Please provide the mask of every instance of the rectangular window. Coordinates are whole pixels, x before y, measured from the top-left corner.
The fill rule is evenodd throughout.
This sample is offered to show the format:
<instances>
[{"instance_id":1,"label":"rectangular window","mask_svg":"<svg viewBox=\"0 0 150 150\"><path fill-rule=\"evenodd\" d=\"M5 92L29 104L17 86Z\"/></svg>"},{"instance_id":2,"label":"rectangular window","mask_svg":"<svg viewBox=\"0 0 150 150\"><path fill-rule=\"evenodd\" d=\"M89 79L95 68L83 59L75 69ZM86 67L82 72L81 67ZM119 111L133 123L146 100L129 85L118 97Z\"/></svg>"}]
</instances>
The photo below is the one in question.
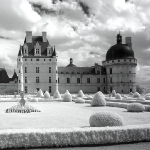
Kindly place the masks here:
<instances>
[{"instance_id":1,"label":"rectangular window","mask_svg":"<svg viewBox=\"0 0 150 150\"><path fill-rule=\"evenodd\" d=\"M90 78L87 78L87 83L90 83Z\"/></svg>"},{"instance_id":2,"label":"rectangular window","mask_svg":"<svg viewBox=\"0 0 150 150\"><path fill-rule=\"evenodd\" d=\"M39 77L36 77L36 83L39 83Z\"/></svg>"},{"instance_id":3,"label":"rectangular window","mask_svg":"<svg viewBox=\"0 0 150 150\"><path fill-rule=\"evenodd\" d=\"M51 77L49 77L49 83L51 83Z\"/></svg>"},{"instance_id":4,"label":"rectangular window","mask_svg":"<svg viewBox=\"0 0 150 150\"><path fill-rule=\"evenodd\" d=\"M77 83L80 83L80 78L77 78Z\"/></svg>"},{"instance_id":5,"label":"rectangular window","mask_svg":"<svg viewBox=\"0 0 150 150\"><path fill-rule=\"evenodd\" d=\"M39 67L36 67L36 73L39 73Z\"/></svg>"},{"instance_id":6,"label":"rectangular window","mask_svg":"<svg viewBox=\"0 0 150 150\"><path fill-rule=\"evenodd\" d=\"M103 83L105 83L105 78L103 78Z\"/></svg>"},{"instance_id":7,"label":"rectangular window","mask_svg":"<svg viewBox=\"0 0 150 150\"><path fill-rule=\"evenodd\" d=\"M51 67L49 67L49 73L51 73Z\"/></svg>"},{"instance_id":8,"label":"rectangular window","mask_svg":"<svg viewBox=\"0 0 150 150\"><path fill-rule=\"evenodd\" d=\"M59 77L58 79L58 84L59 82Z\"/></svg>"},{"instance_id":9,"label":"rectangular window","mask_svg":"<svg viewBox=\"0 0 150 150\"><path fill-rule=\"evenodd\" d=\"M97 78L97 83L100 83L100 78Z\"/></svg>"},{"instance_id":10,"label":"rectangular window","mask_svg":"<svg viewBox=\"0 0 150 150\"><path fill-rule=\"evenodd\" d=\"M36 61L39 61L39 59L36 59Z\"/></svg>"},{"instance_id":11,"label":"rectangular window","mask_svg":"<svg viewBox=\"0 0 150 150\"><path fill-rule=\"evenodd\" d=\"M48 60L51 61L51 59Z\"/></svg>"},{"instance_id":12,"label":"rectangular window","mask_svg":"<svg viewBox=\"0 0 150 150\"><path fill-rule=\"evenodd\" d=\"M70 78L67 78L67 83L70 83Z\"/></svg>"},{"instance_id":13,"label":"rectangular window","mask_svg":"<svg viewBox=\"0 0 150 150\"><path fill-rule=\"evenodd\" d=\"M97 87L97 91L100 91L100 87Z\"/></svg>"},{"instance_id":14,"label":"rectangular window","mask_svg":"<svg viewBox=\"0 0 150 150\"><path fill-rule=\"evenodd\" d=\"M112 74L112 68L110 68L110 74Z\"/></svg>"},{"instance_id":15,"label":"rectangular window","mask_svg":"<svg viewBox=\"0 0 150 150\"><path fill-rule=\"evenodd\" d=\"M31 60L32 62L32 59Z\"/></svg>"},{"instance_id":16,"label":"rectangular window","mask_svg":"<svg viewBox=\"0 0 150 150\"><path fill-rule=\"evenodd\" d=\"M26 61L27 61L26 57L25 60Z\"/></svg>"},{"instance_id":17,"label":"rectangular window","mask_svg":"<svg viewBox=\"0 0 150 150\"><path fill-rule=\"evenodd\" d=\"M27 93L27 86L25 86L25 93Z\"/></svg>"},{"instance_id":18,"label":"rectangular window","mask_svg":"<svg viewBox=\"0 0 150 150\"><path fill-rule=\"evenodd\" d=\"M132 88L130 88L130 92L132 92Z\"/></svg>"},{"instance_id":19,"label":"rectangular window","mask_svg":"<svg viewBox=\"0 0 150 150\"><path fill-rule=\"evenodd\" d=\"M27 73L27 67L25 67L25 73Z\"/></svg>"},{"instance_id":20,"label":"rectangular window","mask_svg":"<svg viewBox=\"0 0 150 150\"><path fill-rule=\"evenodd\" d=\"M20 79L19 82L20 84Z\"/></svg>"},{"instance_id":21,"label":"rectangular window","mask_svg":"<svg viewBox=\"0 0 150 150\"><path fill-rule=\"evenodd\" d=\"M110 87L110 94L112 91L112 87Z\"/></svg>"},{"instance_id":22,"label":"rectangular window","mask_svg":"<svg viewBox=\"0 0 150 150\"><path fill-rule=\"evenodd\" d=\"M110 83L112 83L112 76L110 79Z\"/></svg>"},{"instance_id":23,"label":"rectangular window","mask_svg":"<svg viewBox=\"0 0 150 150\"><path fill-rule=\"evenodd\" d=\"M27 77L25 77L25 83L27 83Z\"/></svg>"},{"instance_id":24,"label":"rectangular window","mask_svg":"<svg viewBox=\"0 0 150 150\"><path fill-rule=\"evenodd\" d=\"M51 93L51 86L49 86L49 93Z\"/></svg>"}]
</instances>

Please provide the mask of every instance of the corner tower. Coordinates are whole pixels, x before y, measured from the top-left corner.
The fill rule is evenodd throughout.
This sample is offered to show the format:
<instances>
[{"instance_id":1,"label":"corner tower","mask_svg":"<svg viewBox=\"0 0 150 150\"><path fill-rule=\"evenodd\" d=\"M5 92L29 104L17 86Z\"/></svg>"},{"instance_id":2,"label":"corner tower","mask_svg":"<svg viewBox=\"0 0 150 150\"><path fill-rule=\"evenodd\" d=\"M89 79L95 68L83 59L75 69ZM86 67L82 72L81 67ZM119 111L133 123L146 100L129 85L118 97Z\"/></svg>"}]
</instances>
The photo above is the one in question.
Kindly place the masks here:
<instances>
[{"instance_id":1,"label":"corner tower","mask_svg":"<svg viewBox=\"0 0 150 150\"><path fill-rule=\"evenodd\" d=\"M119 93L126 94L124 93L135 92L136 90L136 72L137 60L134 56L134 52L132 48L132 44L131 37L127 37L126 40L126 44L122 44L122 37L119 32L119 34L117 36L117 44L113 45L107 52L106 56L106 60L102 62L103 65L106 69L107 88L107 93L113 92L111 91L114 90Z\"/></svg>"},{"instance_id":2,"label":"corner tower","mask_svg":"<svg viewBox=\"0 0 150 150\"><path fill-rule=\"evenodd\" d=\"M42 32L42 36L32 36L32 32L27 30L25 39L24 44L20 47L17 60L17 64L19 72L18 81L18 92L20 92L21 88L21 84L20 82L22 77L20 71L21 64L22 64L23 70L23 81L24 89L25 93L34 93L36 89L38 91L40 88L43 92L48 91L53 94L54 94L57 89L58 91L58 78L57 61L57 57L56 50L54 46L50 45L46 37L46 32ZM20 63L21 57L21 53L22 55L22 63Z\"/></svg>"}]
</instances>

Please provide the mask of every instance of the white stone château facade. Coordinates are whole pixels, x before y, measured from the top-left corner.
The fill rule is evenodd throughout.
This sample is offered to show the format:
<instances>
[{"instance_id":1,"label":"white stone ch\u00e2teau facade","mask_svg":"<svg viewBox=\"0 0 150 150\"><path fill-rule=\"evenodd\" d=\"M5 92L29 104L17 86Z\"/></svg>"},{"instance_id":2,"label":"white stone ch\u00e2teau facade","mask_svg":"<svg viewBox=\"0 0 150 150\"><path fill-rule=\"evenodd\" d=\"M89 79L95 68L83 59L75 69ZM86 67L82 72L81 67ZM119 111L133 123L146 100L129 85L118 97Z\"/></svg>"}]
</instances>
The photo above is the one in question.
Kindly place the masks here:
<instances>
[{"instance_id":1,"label":"white stone ch\u00e2teau facade","mask_svg":"<svg viewBox=\"0 0 150 150\"><path fill-rule=\"evenodd\" d=\"M123 93L136 92L136 80L135 82L136 74L136 69L137 61L134 57L134 53L132 49L132 44L130 36L126 38L126 44L122 44L122 37L119 33L117 36L117 44L111 47L107 52L106 56L106 60L102 62L102 66L96 64L91 67L78 67L72 63L74 59L70 58L70 64L65 67L58 67L57 58L55 47L50 45L46 37L46 32L42 32L42 36L32 36L32 31L27 31L24 43L20 48L17 60L18 70L22 64L23 69L23 79L24 91L27 93L32 93L36 90L42 89L42 91L48 91L53 94L58 90L63 94L67 89L72 93L76 93L80 90L83 90L84 93L94 93L98 91L101 91L105 93L109 93L113 90L116 90L116 92ZM21 74L19 69L18 80L18 92L20 92L21 85L20 80ZM22 56L23 63L20 63L20 59Z\"/></svg>"}]
</instances>

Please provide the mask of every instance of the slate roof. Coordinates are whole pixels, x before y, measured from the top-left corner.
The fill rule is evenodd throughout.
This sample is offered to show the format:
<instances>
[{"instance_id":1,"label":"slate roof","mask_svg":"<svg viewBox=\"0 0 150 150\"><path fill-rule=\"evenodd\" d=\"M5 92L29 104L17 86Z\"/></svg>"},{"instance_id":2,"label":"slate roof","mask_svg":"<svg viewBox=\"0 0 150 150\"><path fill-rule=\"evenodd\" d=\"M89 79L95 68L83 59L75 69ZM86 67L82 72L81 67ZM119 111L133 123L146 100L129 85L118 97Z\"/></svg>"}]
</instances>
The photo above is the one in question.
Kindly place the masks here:
<instances>
[{"instance_id":1,"label":"slate roof","mask_svg":"<svg viewBox=\"0 0 150 150\"><path fill-rule=\"evenodd\" d=\"M25 43L27 44L28 48L28 56L23 56L26 57L34 57L34 46L36 45L37 41L41 47L41 56L40 57L44 56L45 57L51 57L51 56L47 56L47 48L49 45L48 39L45 43L44 41L43 43L42 36L32 36L32 43L26 43L26 37L24 41L24 45ZM21 49L23 54L23 46L20 46L20 47L18 55L19 57L21 54ZM56 51L55 49L52 55L53 56L56 56ZM36 55L35 57L37 57Z\"/></svg>"}]
</instances>

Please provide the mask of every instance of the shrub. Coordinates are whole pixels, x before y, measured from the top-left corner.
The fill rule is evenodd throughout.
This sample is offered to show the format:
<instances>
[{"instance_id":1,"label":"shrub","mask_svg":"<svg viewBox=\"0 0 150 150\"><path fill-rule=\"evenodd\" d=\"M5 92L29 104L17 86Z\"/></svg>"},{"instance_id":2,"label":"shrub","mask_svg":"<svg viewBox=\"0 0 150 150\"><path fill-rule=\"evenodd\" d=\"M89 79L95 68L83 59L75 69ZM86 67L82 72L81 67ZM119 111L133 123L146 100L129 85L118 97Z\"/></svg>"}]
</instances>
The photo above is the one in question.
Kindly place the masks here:
<instances>
[{"instance_id":1,"label":"shrub","mask_svg":"<svg viewBox=\"0 0 150 150\"><path fill-rule=\"evenodd\" d=\"M120 94L118 92L115 97L115 99L123 100L122 99L122 98Z\"/></svg>"},{"instance_id":2,"label":"shrub","mask_svg":"<svg viewBox=\"0 0 150 150\"><path fill-rule=\"evenodd\" d=\"M150 95L146 95L145 98L145 100L150 100Z\"/></svg>"},{"instance_id":3,"label":"shrub","mask_svg":"<svg viewBox=\"0 0 150 150\"><path fill-rule=\"evenodd\" d=\"M55 95L54 93L53 98L61 98L61 96L58 90L56 90Z\"/></svg>"},{"instance_id":4,"label":"shrub","mask_svg":"<svg viewBox=\"0 0 150 150\"><path fill-rule=\"evenodd\" d=\"M36 97L41 97L39 98L44 97L42 90L41 89L37 92Z\"/></svg>"},{"instance_id":5,"label":"shrub","mask_svg":"<svg viewBox=\"0 0 150 150\"><path fill-rule=\"evenodd\" d=\"M146 111L150 112L150 106L145 106L145 111Z\"/></svg>"},{"instance_id":6,"label":"shrub","mask_svg":"<svg viewBox=\"0 0 150 150\"><path fill-rule=\"evenodd\" d=\"M141 95L137 92L136 91L133 95L133 98L139 98L140 96Z\"/></svg>"},{"instance_id":7,"label":"shrub","mask_svg":"<svg viewBox=\"0 0 150 150\"><path fill-rule=\"evenodd\" d=\"M72 101L72 97L70 93L68 92L66 92L63 96L63 100L61 101L66 102L71 102Z\"/></svg>"},{"instance_id":8,"label":"shrub","mask_svg":"<svg viewBox=\"0 0 150 150\"><path fill-rule=\"evenodd\" d=\"M116 95L116 91L114 89L112 92L112 97L115 97Z\"/></svg>"},{"instance_id":9,"label":"shrub","mask_svg":"<svg viewBox=\"0 0 150 150\"><path fill-rule=\"evenodd\" d=\"M141 102L145 101L145 98L137 98L136 102L137 101Z\"/></svg>"},{"instance_id":10,"label":"shrub","mask_svg":"<svg viewBox=\"0 0 150 150\"><path fill-rule=\"evenodd\" d=\"M85 100L81 98L79 98L75 100L75 103L85 103Z\"/></svg>"},{"instance_id":11,"label":"shrub","mask_svg":"<svg viewBox=\"0 0 150 150\"><path fill-rule=\"evenodd\" d=\"M33 98L33 99L28 100L31 102L38 102L38 99L37 98Z\"/></svg>"},{"instance_id":12,"label":"shrub","mask_svg":"<svg viewBox=\"0 0 150 150\"><path fill-rule=\"evenodd\" d=\"M106 101L103 95L98 92L94 95L94 96L91 103L91 106L106 106Z\"/></svg>"},{"instance_id":13,"label":"shrub","mask_svg":"<svg viewBox=\"0 0 150 150\"><path fill-rule=\"evenodd\" d=\"M142 104L138 103L130 103L132 104L128 104L127 109L129 112L142 112L146 109L145 108Z\"/></svg>"},{"instance_id":14,"label":"shrub","mask_svg":"<svg viewBox=\"0 0 150 150\"><path fill-rule=\"evenodd\" d=\"M100 91L98 92L105 100L105 95Z\"/></svg>"},{"instance_id":15,"label":"shrub","mask_svg":"<svg viewBox=\"0 0 150 150\"><path fill-rule=\"evenodd\" d=\"M82 90L80 90L77 96L80 97L84 97L84 94Z\"/></svg>"},{"instance_id":16,"label":"shrub","mask_svg":"<svg viewBox=\"0 0 150 150\"><path fill-rule=\"evenodd\" d=\"M48 91L47 90L44 94L44 98L50 98L50 95Z\"/></svg>"},{"instance_id":17,"label":"shrub","mask_svg":"<svg viewBox=\"0 0 150 150\"><path fill-rule=\"evenodd\" d=\"M134 94L131 92L128 94L132 96Z\"/></svg>"},{"instance_id":18,"label":"shrub","mask_svg":"<svg viewBox=\"0 0 150 150\"><path fill-rule=\"evenodd\" d=\"M124 124L124 122L121 116L116 113L112 112L97 112L90 116L89 122L91 127L99 127L114 126L123 126Z\"/></svg>"}]
</instances>

